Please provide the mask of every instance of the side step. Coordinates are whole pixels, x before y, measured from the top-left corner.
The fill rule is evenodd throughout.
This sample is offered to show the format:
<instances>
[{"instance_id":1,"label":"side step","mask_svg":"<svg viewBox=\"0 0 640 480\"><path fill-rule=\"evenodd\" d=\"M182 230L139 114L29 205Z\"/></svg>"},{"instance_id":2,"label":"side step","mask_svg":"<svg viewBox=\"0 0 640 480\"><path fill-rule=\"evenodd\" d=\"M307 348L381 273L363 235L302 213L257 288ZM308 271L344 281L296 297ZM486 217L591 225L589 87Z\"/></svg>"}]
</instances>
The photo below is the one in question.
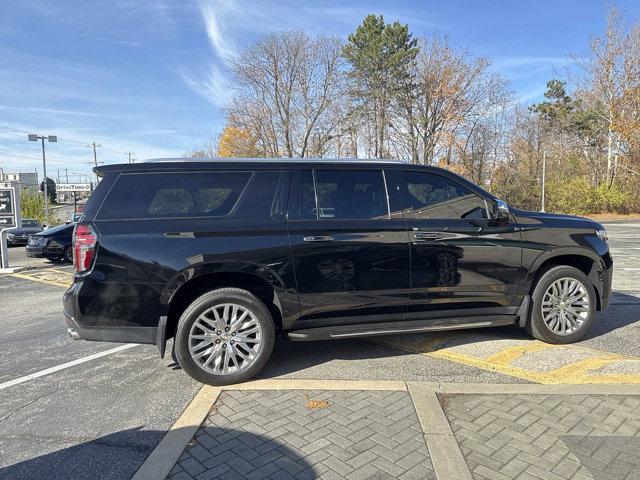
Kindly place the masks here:
<instances>
[{"instance_id":1,"label":"side step","mask_svg":"<svg viewBox=\"0 0 640 480\"><path fill-rule=\"evenodd\" d=\"M379 323L359 324L312 328L292 331L287 334L291 341L308 341L388 335L397 334L477 328L510 325L517 323L520 318L516 315L490 315L492 316L420 320Z\"/></svg>"}]
</instances>

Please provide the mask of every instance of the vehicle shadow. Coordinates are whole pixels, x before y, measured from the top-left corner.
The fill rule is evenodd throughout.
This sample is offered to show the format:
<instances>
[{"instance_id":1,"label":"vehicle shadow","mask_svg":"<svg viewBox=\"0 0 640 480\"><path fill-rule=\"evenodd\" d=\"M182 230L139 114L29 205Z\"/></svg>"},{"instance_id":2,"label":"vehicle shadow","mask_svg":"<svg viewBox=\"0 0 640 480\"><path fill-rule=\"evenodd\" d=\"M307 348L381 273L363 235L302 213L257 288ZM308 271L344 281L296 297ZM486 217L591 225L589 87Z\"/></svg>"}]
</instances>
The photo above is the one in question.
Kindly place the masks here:
<instances>
[{"instance_id":1,"label":"vehicle shadow","mask_svg":"<svg viewBox=\"0 0 640 480\"><path fill-rule=\"evenodd\" d=\"M0 480L16 480L20 479L39 480L63 479L68 480L86 480L107 479L111 480L130 479L165 435L166 431L144 430L142 426L117 432L26 460L11 464L6 464L8 458L6 450L0 461ZM239 479L242 475L232 469L233 459L239 455L253 458L257 455L251 453L255 447L269 442L273 448L268 448L274 462L281 457L289 466L293 461L296 466L288 467L301 472L307 470L306 478L313 478L317 476L309 463L296 451L277 440L243 430L239 431L209 426L201 428L186 449L186 453L197 447L200 459L206 462L204 448L210 452L211 465L200 463L194 454L189 461L190 466L200 474L214 468L221 475L227 472L235 473ZM226 443L224 451L229 450L233 455L223 455L215 450L215 439L223 436L236 440L230 451ZM203 445L197 440L204 431L208 434L201 438L209 440ZM218 475L209 476L205 474L206 478L218 478ZM77 439L71 438L69 444ZM242 466L250 464L250 460Z\"/></svg>"},{"instance_id":2,"label":"vehicle shadow","mask_svg":"<svg viewBox=\"0 0 640 480\"><path fill-rule=\"evenodd\" d=\"M398 357L414 354L411 348L403 349L397 345L403 344L409 346L413 343L424 341L430 345L420 347L421 352L435 351L454 346L477 344L485 342L519 340L529 341L533 340L522 327L512 326L402 335L394 336L373 337L366 339L335 340L311 342L292 342L285 338L278 338L272 356L262 372L256 378L269 378L297 372L337 360L371 360ZM640 297L616 292L607 310L598 313L595 321L584 340L595 338L640 321Z\"/></svg>"},{"instance_id":3,"label":"vehicle shadow","mask_svg":"<svg viewBox=\"0 0 640 480\"><path fill-rule=\"evenodd\" d=\"M614 292L610 304L606 310L598 313L595 321L584 339L585 340L596 338L632 324L640 322L640 294L636 296L621 292Z\"/></svg>"},{"instance_id":4,"label":"vehicle shadow","mask_svg":"<svg viewBox=\"0 0 640 480\"><path fill-rule=\"evenodd\" d=\"M528 341L532 340L525 330L516 325L510 326L426 333L405 334L359 339L346 339L308 342L299 342L291 341L284 337L278 337L272 354L264 369L255 377L265 379L296 373L338 360L349 360L358 361L391 359L415 354L411 347L411 343L426 341L430 346L421 345L420 352L434 351L455 346L478 344L486 342L519 340ZM595 338L640 321L640 297L614 291L614 296L607 310L598 313L595 321L584 340ZM181 369L177 362L173 362L167 366L173 369ZM171 352L172 344L167 344L167 354ZM398 344L406 344L409 348L404 349ZM335 373L341 376L337 366Z\"/></svg>"}]
</instances>

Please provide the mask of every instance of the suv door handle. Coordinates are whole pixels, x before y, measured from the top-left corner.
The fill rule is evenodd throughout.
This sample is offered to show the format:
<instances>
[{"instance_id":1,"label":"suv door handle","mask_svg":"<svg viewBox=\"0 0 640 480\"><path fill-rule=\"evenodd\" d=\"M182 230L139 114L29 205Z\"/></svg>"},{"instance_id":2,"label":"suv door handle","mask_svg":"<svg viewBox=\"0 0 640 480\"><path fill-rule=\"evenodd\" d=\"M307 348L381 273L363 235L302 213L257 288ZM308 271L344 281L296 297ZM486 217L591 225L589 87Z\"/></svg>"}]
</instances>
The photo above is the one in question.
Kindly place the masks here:
<instances>
[{"instance_id":1,"label":"suv door handle","mask_svg":"<svg viewBox=\"0 0 640 480\"><path fill-rule=\"evenodd\" d=\"M415 235L415 239L418 240L437 240L442 238L443 234L439 232L416 232Z\"/></svg>"},{"instance_id":2,"label":"suv door handle","mask_svg":"<svg viewBox=\"0 0 640 480\"><path fill-rule=\"evenodd\" d=\"M306 242L322 242L331 241L335 240L333 236L307 236L302 239Z\"/></svg>"}]
</instances>

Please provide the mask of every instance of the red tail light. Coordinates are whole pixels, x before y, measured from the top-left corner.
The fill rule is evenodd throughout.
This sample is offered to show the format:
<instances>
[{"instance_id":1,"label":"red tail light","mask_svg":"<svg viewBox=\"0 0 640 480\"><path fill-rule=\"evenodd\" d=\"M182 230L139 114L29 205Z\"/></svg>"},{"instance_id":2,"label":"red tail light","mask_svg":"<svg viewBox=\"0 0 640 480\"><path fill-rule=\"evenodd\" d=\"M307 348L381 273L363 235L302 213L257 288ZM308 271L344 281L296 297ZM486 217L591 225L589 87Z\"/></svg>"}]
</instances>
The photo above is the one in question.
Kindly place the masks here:
<instances>
[{"instance_id":1,"label":"red tail light","mask_svg":"<svg viewBox=\"0 0 640 480\"><path fill-rule=\"evenodd\" d=\"M91 225L83 224L77 224L74 229L73 238L74 266L76 271L80 273L84 272L90 268L94 254L97 238L96 234Z\"/></svg>"}]
</instances>

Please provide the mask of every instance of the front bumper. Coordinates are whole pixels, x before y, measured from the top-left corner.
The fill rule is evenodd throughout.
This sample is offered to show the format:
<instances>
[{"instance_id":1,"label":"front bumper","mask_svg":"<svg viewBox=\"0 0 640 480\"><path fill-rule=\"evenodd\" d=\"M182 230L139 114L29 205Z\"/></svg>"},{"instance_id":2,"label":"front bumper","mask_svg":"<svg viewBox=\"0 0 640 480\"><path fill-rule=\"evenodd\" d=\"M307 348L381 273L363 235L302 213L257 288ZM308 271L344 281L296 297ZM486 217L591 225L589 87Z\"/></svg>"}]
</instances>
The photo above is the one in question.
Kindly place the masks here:
<instances>
[{"instance_id":1,"label":"front bumper","mask_svg":"<svg viewBox=\"0 0 640 480\"><path fill-rule=\"evenodd\" d=\"M7 236L7 244L11 246L22 245L26 245L28 240L28 236Z\"/></svg>"},{"instance_id":2,"label":"front bumper","mask_svg":"<svg viewBox=\"0 0 640 480\"><path fill-rule=\"evenodd\" d=\"M605 255L601 256L602 263L598 265L599 262L595 262L592 268L588 275L597 291L599 299L599 306L598 310L605 310L608 306L610 302L612 294L613 264L613 260L608 251Z\"/></svg>"},{"instance_id":3,"label":"front bumper","mask_svg":"<svg viewBox=\"0 0 640 480\"><path fill-rule=\"evenodd\" d=\"M45 250L46 249L41 246L33 246L27 245L25 248L26 253L27 257L36 258L42 258L46 256L45 254Z\"/></svg>"}]
</instances>

